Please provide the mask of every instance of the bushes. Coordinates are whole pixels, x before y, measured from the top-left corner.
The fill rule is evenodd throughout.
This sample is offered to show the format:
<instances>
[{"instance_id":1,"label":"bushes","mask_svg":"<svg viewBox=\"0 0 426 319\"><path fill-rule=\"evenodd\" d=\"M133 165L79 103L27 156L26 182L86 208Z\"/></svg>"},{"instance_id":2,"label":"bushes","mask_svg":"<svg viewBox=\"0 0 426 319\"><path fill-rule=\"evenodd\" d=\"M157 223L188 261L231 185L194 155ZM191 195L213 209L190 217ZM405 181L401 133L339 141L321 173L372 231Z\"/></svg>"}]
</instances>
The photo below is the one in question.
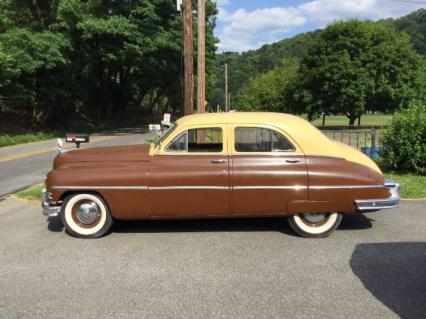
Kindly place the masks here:
<instances>
[{"instance_id":1,"label":"bushes","mask_svg":"<svg viewBox=\"0 0 426 319\"><path fill-rule=\"evenodd\" d=\"M381 141L382 147L383 164L389 168L398 170L415 172L419 174L426 175L426 104L419 102L412 102L407 109L403 109L395 113L392 123L389 128L385 129L384 135Z\"/></svg>"}]
</instances>

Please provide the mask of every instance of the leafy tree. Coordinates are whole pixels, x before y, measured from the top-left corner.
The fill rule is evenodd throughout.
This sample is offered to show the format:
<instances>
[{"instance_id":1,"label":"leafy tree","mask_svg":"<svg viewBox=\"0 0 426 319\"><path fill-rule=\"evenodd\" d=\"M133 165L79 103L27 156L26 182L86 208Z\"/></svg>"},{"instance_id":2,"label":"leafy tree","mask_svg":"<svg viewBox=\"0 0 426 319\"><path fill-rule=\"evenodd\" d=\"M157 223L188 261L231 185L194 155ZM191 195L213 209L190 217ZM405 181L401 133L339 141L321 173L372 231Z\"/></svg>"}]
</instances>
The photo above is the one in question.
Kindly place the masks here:
<instances>
[{"instance_id":1,"label":"leafy tree","mask_svg":"<svg viewBox=\"0 0 426 319\"><path fill-rule=\"evenodd\" d=\"M333 24L322 31L316 41L312 43L302 60L294 96L299 105L304 108L310 117L317 113L344 113L349 119L349 124L353 125L356 119L367 110L375 111L390 112L407 103L417 95L419 90L417 80L422 59L415 52L407 36L396 32L393 28L380 24L352 20Z\"/></svg>"},{"instance_id":2,"label":"leafy tree","mask_svg":"<svg viewBox=\"0 0 426 319\"><path fill-rule=\"evenodd\" d=\"M272 70L257 76L250 81L248 83L239 93L237 100L237 108L241 110L254 111L292 112L293 111L291 103L287 103L289 99L288 95L290 91L289 88L292 86L297 74L298 66L299 68L298 60L294 59L283 60L280 66Z\"/></svg>"},{"instance_id":3,"label":"leafy tree","mask_svg":"<svg viewBox=\"0 0 426 319\"><path fill-rule=\"evenodd\" d=\"M175 1L166 0L137 0L133 1L97 0L60 0L56 1L44 0L25 1L21 0L1 0L0 5L0 101L10 110L31 115L33 121L50 126L62 126L67 119L83 118L90 122L99 123L143 112L152 113L155 108L160 112L167 109L179 112L182 105L182 70L183 24L181 15L176 11ZM217 11L215 3L208 0L206 6L207 25L206 29L207 73L211 77L215 59L216 39L213 34Z\"/></svg>"}]
</instances>

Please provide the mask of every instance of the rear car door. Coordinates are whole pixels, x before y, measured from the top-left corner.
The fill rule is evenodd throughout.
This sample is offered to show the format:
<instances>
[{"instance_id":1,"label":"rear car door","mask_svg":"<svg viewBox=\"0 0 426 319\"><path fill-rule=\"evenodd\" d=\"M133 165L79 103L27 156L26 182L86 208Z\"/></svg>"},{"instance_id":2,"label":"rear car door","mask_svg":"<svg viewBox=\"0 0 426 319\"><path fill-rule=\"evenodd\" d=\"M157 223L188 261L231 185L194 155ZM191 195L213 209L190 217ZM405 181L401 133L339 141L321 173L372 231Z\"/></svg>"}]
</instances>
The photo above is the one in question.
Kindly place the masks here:
<instances>
[{"instance_id":1,"label":"rear car door","mask_svg":"<svg viewBox=\"0 0 426 319\"><path fill-rule=\"evenodd\" d=\"M241 215L277 215L286 213L288 204L294 201L308 200L308 180L306 160L303 152L287 134L278 128L262 125L248 125L234 125L229 129L233 130L231 145L231 185L232 193L231 200L232 214Z\"/></svg>"}]
</instances>

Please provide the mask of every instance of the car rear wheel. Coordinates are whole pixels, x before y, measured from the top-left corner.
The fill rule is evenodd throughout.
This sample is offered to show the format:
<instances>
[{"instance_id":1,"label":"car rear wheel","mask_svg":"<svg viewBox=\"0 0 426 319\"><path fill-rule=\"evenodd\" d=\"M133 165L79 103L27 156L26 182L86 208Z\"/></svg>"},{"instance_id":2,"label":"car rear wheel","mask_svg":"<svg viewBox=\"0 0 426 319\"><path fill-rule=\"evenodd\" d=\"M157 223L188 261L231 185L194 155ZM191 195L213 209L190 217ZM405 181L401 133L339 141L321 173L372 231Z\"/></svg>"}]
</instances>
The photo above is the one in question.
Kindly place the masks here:
<instances>
[{"instance_id":1,"label":"car rear wheel","mask_svg":"<svg viewBox=\"0 0 426 319\"><path fill-rule=\"evenodd\" d=\"M71 195L66 198L63 203L61 213L60 212L61 219L66 228L67 232L73 236L83 238L97 238L102 236L110 230L113 224L113 220L108 207L104 200L99 195L81 193Z\"/></svg>"},{"instance_id":2,"label":"car rear wheel","mask_svg":"<svg viewBox=\"0 0 426 319\"><path fill-rule=\"evenodd\" d=\"M303 237L310 238L317 238L326 237L330 235L340 224L342 219L342 215L338 213L302 213L304 214L299 214L289 217L289 223L293 230L298 234Z\"/></svg>"}]
</instances>

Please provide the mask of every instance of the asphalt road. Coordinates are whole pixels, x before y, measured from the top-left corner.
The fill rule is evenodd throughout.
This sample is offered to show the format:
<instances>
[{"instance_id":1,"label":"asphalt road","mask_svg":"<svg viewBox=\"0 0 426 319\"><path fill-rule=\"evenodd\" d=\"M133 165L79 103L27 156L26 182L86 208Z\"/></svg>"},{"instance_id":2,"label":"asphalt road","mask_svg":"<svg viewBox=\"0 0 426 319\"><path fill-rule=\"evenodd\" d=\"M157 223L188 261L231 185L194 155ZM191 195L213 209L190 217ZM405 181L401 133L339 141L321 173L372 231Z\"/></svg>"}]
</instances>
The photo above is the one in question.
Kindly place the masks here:
<instances>
[{"instance_id":1,"label":"asphalt road","mask_svg":"<svg viewBox=\"0 0 426 319\"><path fill-rule=\"evenodd\" d=\"M17 191L42 181L51 168L53 160L58 152L54 149L57 145L56 139L50 141L31 143L8 147L4 147L0 148L0 198L7 194L11 194ZM130 129L117 132L106 133L100 136L93 136L92 138L95 142L87 144L82 144L82 147L96 147L112 145L119 145L143 143L146 137L152 135L152 133L144 133L145 129ZM96 140L101 140L97 143Z\"/></svg>"},{"instance_id":2,"label":"asphalt road","mask_svg":"<svg viewBox=\"0 0 426 319\"><path fill-rule=\"evenodd\" d=\"M404 201L399 209L366 215L346 216L340 228L327 239L304 239L295 236L284 219L251 219L229 220L120 222L110 235L96 240L82 240L68 236L57 219L46 220L37 204L19 200L8 199L0 202L0 318L346 318L426 318L426 201Z\"/></svg>"}]
</instances>

